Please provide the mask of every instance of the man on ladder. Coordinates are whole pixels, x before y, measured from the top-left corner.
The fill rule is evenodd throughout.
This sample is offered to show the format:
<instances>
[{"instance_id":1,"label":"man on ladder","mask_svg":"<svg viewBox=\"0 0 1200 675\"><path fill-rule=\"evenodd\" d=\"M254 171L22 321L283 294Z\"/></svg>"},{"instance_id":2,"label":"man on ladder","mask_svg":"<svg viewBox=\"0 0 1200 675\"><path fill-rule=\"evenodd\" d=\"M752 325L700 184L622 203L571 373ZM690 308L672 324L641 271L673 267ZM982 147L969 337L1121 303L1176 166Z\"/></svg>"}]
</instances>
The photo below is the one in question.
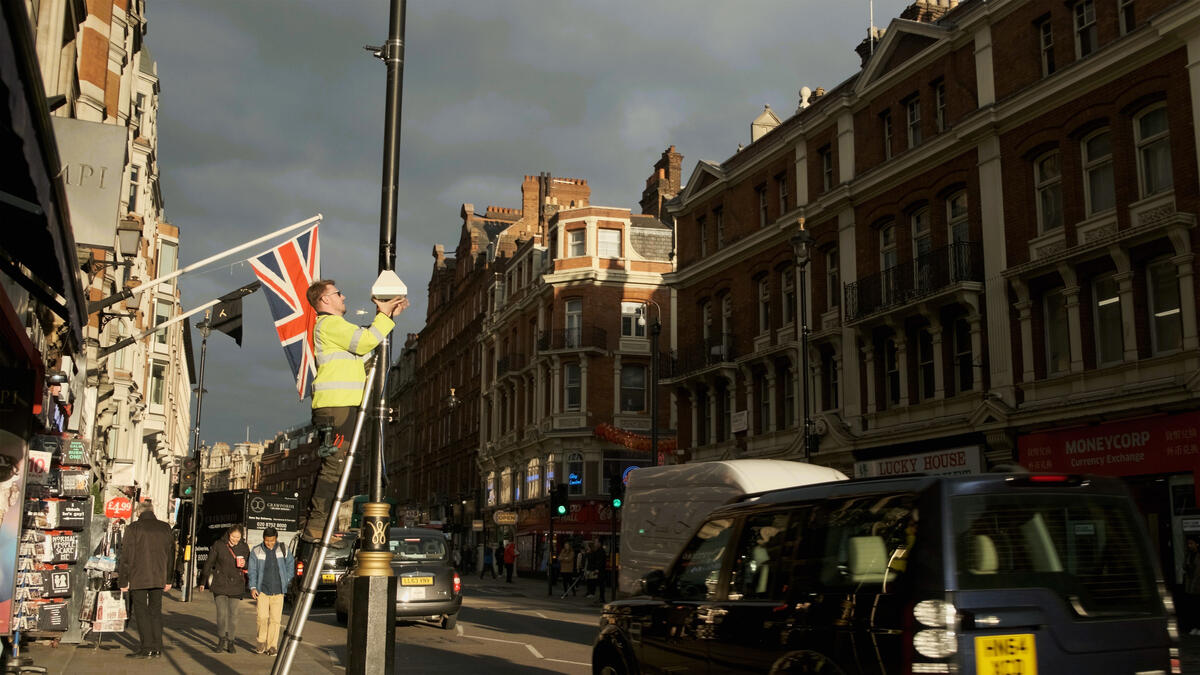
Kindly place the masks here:
<instances>
[{"instance_id":1,"label":"man on ladder","mask_svg":"<svg viewBox=\"0 0 1200 675\"><path fill-rule=\"evenodd\" d=\"M363 399L366 377L363 359L394 329L393 318L408 306L407 296L401 296L387 300L373 299L378 312L370 326L356 326L343 318L346 311L345 297L332 280L319 280L312 283L306 293L307 300L318 314L314 330L314 352L317 368L312 387L312 422L322 440L318 452L322 462L312 494L306 520L301 535L306 541L316 542L321 540L329 513L330 503L336 492L355 425L355 416Z\"/></svg>"}]
</instances>

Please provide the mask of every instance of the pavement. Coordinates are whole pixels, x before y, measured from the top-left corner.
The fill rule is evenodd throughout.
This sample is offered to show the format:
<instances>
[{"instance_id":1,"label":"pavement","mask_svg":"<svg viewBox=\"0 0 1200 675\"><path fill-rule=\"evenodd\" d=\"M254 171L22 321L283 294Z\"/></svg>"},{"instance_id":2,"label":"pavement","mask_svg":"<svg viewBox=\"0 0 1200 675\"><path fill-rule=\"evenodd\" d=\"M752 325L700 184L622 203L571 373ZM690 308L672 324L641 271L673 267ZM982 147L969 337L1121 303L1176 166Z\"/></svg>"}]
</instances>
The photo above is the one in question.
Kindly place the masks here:
<instances>
[{"instance_id":1,"label":"pavement","mask_svg":"<svg viewBox=\"0 0 1200 675\"><path fill-rule=\"evenodd\" d=\"M252 653L255 624L254 603L247 598L239 607L237 651L233 654L214 653L215 606L207 593L198 593L193 603L181 603L177 589L163 597L165 655L155 660L126 659L125 655L136 649L135 629L130 625L125 633L105 633L99 644L92 642L77 645L37 643L23 646L20 654L52 674L79 673L102 673L106 675L144 674L148 672L187 674L205 672L247 675L269 674L274 658ZM577 645L589 645L598 627L600 602L586 598L582 582L576 594L561 598L561 583L549 594L546 579L518 577L512 582L469 574L464 575L465 614L473 599L502 602L512 598L511 608L524 608L533 615L553 619L553 632L570 631L569 641ZM344 630L326 619L313 618L305 629L303 642L299 645L291 672L297 675L343 675L345 646ZM585 656L574 656L569 660L543 659L536 649L530 649L541 658L536 669L527 665L513 672L555 673L586 672ZM1183 635L1181 643L1183 673L1200 675L1200 636ZM490 667L484 658L462 654L464 666L440 672L500 672L508 669ZM553 613L556 606L575 617L575 626L565 625L561 616ZM397 672L414 672L413 667L397 657ZM331 614L328 608L314 609L314 615ZM463 638L464 619L460 619L458 637ZM483 637L499 644L508 641ZM291 609L285 609L285 626ZM443 651L443 657L454 656Z\"/></svg>"}]
</instances>

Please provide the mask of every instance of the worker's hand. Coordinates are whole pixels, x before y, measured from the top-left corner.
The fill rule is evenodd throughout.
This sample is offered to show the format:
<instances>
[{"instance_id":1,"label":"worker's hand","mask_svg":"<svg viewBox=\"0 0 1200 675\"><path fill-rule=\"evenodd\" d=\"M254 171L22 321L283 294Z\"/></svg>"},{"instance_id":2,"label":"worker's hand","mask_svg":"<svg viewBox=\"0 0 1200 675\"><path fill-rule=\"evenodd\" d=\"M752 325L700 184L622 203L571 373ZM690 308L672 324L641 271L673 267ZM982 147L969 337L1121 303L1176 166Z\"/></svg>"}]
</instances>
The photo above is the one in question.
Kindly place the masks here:
<instances>
[{"instance_id":1,"label":"worker's hand","mask_svg":"<svg viewBox=\"0 0 1200 675\"><path fill-rule=\"evenodd\" d=\"M164 592L168 592L171 589L172 585L168 583L168 584L165 585L163 589Z\"/></svg>"},{"instance_id":2,"label":"worker's hand","mask_svg":"<svg viewBox=\"0 0 1200 675\"><path fill-rule=\"evenodd\" d=\"M259 595L259 592L255 589L251 589L251 594L253 599L257 599Z\"/></svg>"},{"instance_id":3,"label":"worker's hand","mask_svg":"<svg viewBox=\"0 0 1200 675\"><path fill-rule=\"evenodd\" d=\"M409 303L406 296L400 296L389 300L373 299L378 311L388 317L392 317L400 313L407 307Z\"/></svg>"}]
</instances>

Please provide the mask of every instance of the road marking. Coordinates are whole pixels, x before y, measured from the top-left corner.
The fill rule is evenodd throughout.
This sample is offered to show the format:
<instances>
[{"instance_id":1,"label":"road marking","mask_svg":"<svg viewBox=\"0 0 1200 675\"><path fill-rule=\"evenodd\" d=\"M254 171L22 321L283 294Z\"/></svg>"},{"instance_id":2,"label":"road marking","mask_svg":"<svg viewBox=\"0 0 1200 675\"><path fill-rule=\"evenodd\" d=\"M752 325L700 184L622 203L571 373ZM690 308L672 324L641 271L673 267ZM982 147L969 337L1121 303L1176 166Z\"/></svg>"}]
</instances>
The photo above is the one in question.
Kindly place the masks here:
<instances>
[{"instance_id":1,"label":"road marking","mask_svg":"<svg viewBox=\"0 0 1200 675\"><path fill-rule=\"evenodd\" d=\"M461 623L457 627L460 637L465 637L478 640L510 644L524 645L530 653L538 659L552 662L568 664L586 667L591 667L589 663L578 662L567 660L547 658L538 651L532 644L520 641L495 638L473 635L468 636L463 633L463 629Z\"/></svg>"},{"instance_id":2,"label":"road marking","mask_svg":"<svg viewBox=\"0 0 1200 675\"><path fill-rule=\"evenodd\" d=\"M537 611L532 612L543 619L548 619L548 618L544 613Z\"/></svg>"}]
</instances>

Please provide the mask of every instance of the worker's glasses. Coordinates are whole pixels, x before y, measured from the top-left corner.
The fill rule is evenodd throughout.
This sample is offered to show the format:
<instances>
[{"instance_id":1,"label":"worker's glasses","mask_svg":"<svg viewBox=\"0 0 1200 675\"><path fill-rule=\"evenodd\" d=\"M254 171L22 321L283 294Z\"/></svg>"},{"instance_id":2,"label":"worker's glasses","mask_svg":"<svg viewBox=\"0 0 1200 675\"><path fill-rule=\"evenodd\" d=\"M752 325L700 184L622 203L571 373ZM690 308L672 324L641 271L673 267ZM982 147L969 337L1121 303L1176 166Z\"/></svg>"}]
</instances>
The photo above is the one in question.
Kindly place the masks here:
<instances>
[{"instance_id":1,"label":"worker's glasses","mask_svg":"<svg viewBox=\"0 0 1200 675\"><path fill-rule=\"evenodd\" d=\"M321 297L327 297L335 295L344 297L344 293L340 291L333 291L335 292L328 293Z\"/></svg>"}]
</instances>

